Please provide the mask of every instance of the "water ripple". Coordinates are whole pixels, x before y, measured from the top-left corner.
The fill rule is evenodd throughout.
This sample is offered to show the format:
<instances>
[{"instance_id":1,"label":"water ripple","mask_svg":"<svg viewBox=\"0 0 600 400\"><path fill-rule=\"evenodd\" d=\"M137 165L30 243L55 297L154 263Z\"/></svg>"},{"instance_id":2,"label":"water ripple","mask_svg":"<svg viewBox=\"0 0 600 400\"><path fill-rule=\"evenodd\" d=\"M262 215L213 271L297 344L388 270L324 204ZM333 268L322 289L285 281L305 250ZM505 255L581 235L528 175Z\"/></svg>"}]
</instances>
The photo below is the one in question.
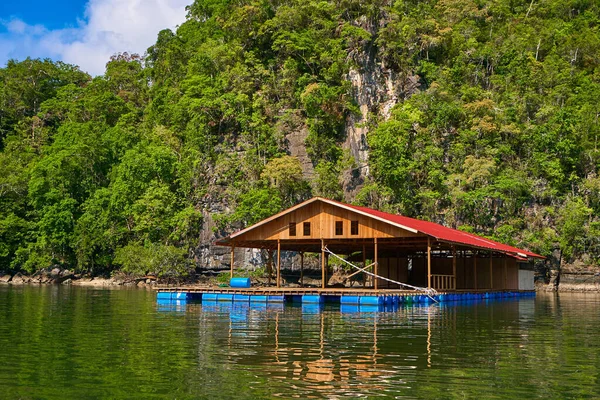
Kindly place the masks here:
<instances>
[{"instance_id":1,"label":"water ripple","mask_svg":"<svg viewBox=\"0 0 600 400\"><path fill-rule=\"evenodd\" d=\"M596 335L600 328L600 295L538 296L538 298L463 305L401 308L396 312L376 313L367 312L345 313L337 306L319 309L277 305L250 308L237 304L191 304L167 306L156 304L153 292L134 290L108 290L54 287L0 287L0 385L2 398L275 398L488 398L600 398L600 347Z\"/></svg>"}]
</instances>

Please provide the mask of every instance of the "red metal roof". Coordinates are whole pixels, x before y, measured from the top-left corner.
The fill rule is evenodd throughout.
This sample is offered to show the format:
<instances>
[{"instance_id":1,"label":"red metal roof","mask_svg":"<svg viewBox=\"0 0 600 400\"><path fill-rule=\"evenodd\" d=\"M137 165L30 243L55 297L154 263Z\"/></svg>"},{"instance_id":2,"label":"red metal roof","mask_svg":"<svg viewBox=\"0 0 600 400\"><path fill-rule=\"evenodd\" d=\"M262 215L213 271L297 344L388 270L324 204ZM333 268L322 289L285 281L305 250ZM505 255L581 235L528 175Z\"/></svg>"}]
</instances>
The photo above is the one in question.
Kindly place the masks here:
<instances>
[{"instance_id":1,"label":"red metal roof","mask_svg":"<svg viewBox=\"0 0 600 400\"><path fill-rule=\"evenodd\" d=\"M364 207L346 204L331 200L323 199L328 202L337 204L346 208L350 208L362 213L371 215L379 219L388 221L392 223L402 225L442 241L488 249L523 257L524 256L539 258L543 259L544 257L535 253L504 244L476 235L443 226L439 224L384 212Z\"/></svg>"}]
</instances>

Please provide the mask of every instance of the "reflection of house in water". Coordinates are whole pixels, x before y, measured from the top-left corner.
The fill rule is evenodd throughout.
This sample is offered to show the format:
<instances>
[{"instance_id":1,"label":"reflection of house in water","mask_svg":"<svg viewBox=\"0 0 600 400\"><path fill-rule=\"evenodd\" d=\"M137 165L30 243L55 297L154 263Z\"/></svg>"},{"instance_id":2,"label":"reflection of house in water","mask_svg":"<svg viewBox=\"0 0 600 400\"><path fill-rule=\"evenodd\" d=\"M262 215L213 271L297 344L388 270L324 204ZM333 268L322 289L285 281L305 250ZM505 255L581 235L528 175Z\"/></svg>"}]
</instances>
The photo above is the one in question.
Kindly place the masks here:
<instances>
[{"instance_id":1,"label":"reflection of house in water","mask_svg":"<svg viewBox=\"0 0 600 400\"><path fill-rule=\"evenodd\" d=\"M427 306L401 307L394 313L343 313L336 309L327 308L318 312L305 313L301 307L257 308L248 305L239 307L232 303L201 304L201 325L202 337L215 348L222 349L221 357L227 357L227 364L241 365L245 369L257 368L270 379L282 381L296 382L302 393L335 390L342 394L378 391L384 390L388 382L413 382L418 372L431 368L450 368L455 360L476 359L482 354L501 353L507 349L518 349L527 343L525 339L508 342L497 342L497 332L503 332L510 337L521 338L529 323L531 300L494 301L490 306L482 301L444 307L439 305ZM209 319L214 326L206 326Z\"/></svg>"}]
</instances>

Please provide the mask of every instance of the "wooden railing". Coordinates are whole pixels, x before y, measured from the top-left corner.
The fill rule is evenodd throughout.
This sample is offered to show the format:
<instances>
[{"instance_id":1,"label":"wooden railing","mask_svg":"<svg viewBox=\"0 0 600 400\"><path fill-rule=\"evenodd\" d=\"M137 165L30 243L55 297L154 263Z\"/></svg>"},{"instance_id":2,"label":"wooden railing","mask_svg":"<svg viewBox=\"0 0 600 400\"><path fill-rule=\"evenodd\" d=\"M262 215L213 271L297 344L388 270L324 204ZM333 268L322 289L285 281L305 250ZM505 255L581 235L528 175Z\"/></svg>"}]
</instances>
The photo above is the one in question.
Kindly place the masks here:
<instances>
[{"instance_id":1,"label":"wooden railing","mask_svg":"<svg viewBox=\"0 0 600 400\"><path fill-rule=\"evenodd\" d=\"M450 275L432 274L431 277L432 287L437 290L456 290L456 281L454 276Z\"/></svg>"}]
</instances>

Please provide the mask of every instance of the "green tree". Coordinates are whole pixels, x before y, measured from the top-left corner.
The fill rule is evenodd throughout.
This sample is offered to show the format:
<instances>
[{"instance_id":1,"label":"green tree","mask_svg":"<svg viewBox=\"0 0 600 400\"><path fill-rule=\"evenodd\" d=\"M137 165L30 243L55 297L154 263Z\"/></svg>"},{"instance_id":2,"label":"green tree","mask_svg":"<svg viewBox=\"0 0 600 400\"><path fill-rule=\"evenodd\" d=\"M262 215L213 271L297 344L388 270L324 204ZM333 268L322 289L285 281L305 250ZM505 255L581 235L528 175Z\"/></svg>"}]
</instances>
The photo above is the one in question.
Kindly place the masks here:
<instances>
[{"instance_id":1,"label":"green tree","mask_svg":"<svg viewBox=\"0 0 600 400\"><path fill-rule=\"evenodd\" d=\"M288 207L301 201L307 199L310 194L310 185L304 180L301 163L298 158L290 156L285 156L273 159L267 163L261 175L261 177L267 181L269 185L277 190L280 198L284 207Z\"/></svg>"}]
</instances>

